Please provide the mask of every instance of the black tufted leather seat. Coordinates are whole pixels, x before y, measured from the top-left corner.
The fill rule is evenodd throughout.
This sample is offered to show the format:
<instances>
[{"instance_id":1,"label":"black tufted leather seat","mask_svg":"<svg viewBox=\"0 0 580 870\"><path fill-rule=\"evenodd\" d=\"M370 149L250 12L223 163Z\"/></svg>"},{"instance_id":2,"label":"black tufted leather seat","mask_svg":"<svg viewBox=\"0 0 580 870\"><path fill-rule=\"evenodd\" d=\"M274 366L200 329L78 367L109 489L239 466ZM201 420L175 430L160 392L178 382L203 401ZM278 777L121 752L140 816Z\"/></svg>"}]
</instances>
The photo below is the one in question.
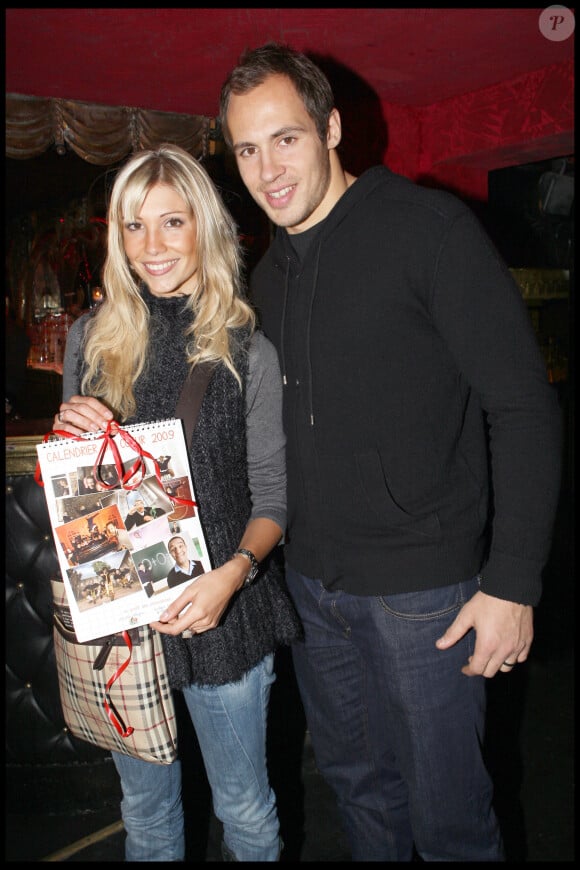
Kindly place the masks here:
<instances>
[{"instance_id":1,"label":"black tufted leather seat","mask_svg":"<svg viewBox=\"0 0 580 870\"><path fill-rule=\"evenodd\" d=\"M50 805L54 812L97 809L107 804L119 804L120 785L109 753L72 736L68 731L62 715L53 643L51 578L59 569L44 493L31 474L11 474L7 463L6 490L6 752L7 793L12 812L31 811L39 805L45 813Z\"/></svg>"}]
</instances>

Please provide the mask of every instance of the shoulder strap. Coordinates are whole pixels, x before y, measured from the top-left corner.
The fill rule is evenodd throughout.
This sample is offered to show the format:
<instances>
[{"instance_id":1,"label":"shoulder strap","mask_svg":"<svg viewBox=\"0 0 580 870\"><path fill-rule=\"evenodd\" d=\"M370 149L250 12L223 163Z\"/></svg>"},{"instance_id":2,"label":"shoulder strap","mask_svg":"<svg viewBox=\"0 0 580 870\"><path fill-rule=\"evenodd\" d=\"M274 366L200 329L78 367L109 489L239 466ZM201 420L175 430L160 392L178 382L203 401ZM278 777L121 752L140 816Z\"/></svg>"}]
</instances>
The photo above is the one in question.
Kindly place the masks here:
<instances>
[{"instance_id":1,"label":"shoulder strap","mask_svg":"<svg viewBox=\"0 0 580 870\"><path fill-rule=\"evenodd\" d=\"M215 363L202 363L195 366L186 379L176 408L175 417L183 419L187 446L189 447L198 417L200 407L206 390L215 368Z\"/></svg>"}]
</instances>

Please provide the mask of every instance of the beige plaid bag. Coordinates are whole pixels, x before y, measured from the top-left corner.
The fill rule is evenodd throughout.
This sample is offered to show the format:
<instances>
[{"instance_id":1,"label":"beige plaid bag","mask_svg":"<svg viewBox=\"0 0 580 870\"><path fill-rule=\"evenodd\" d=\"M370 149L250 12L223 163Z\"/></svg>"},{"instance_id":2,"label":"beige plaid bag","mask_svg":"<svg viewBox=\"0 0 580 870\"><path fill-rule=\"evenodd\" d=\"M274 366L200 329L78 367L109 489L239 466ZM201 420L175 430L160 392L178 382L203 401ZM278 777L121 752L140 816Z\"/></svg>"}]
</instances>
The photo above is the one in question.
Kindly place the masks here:
<instances>
[{"instance_id":1,"label":"beige plaid bag","mask_svg":"<svg viewBox=\"0 0 580 870\"><path fill-rule=\"evenodd\" d=\"M54 603L54 644L62 709L66 725L75 737L108 750L113 750L153 763L168 764L177 758L177 725L172 693L169 686L160 634L146 625L110 636L81 643L76 639L63 580L59 576L51 581Z\"/></svg>"}]
</instances>

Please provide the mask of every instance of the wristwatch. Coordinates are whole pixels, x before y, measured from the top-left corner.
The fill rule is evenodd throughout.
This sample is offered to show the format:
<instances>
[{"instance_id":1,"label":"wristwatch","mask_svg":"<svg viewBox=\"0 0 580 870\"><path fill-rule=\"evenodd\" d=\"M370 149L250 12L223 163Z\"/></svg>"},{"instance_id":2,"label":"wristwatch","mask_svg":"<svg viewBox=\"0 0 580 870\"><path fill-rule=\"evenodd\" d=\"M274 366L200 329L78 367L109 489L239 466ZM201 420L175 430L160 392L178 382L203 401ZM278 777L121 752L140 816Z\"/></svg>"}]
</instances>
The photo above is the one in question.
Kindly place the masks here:
<instances>
[{"instance_id":1,"label":"wristwatch","mask_svg":"<svg viewBox=\"0 0 580 870\"><path fill-rule=\"evenodd\" d=\"M238 548L234 554L235 555L242 555L248 559L250 563L250 569L244 580L242 589L243 588L250 586L257 576L259 569L259 564L255 556L250 550L243 548Z\"/></svg>"}]
</instances>

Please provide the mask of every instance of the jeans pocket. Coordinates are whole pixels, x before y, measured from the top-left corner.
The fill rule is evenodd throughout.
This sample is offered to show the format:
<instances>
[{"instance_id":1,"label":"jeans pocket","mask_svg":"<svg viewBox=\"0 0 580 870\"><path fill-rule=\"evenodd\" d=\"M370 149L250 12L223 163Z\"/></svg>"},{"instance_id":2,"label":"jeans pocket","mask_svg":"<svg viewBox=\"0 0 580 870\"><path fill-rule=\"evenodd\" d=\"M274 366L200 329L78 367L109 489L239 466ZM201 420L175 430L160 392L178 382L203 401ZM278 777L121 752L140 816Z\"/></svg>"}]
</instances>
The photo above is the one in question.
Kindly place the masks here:
<instances>
[{"instance_id":1,"label":"jeans pocket","mask_svg":"<svg viewBox=\"0 0 580 870\"><path fill-rule=\"evenodd\" d=\"M383 596L380 599L383 607L392 616L409 619L430 619L440 617L460 609L466 601L473 596L479 587L479 577L475 577L468 581L427 590Z\"/></svg>"}]
</instances>

